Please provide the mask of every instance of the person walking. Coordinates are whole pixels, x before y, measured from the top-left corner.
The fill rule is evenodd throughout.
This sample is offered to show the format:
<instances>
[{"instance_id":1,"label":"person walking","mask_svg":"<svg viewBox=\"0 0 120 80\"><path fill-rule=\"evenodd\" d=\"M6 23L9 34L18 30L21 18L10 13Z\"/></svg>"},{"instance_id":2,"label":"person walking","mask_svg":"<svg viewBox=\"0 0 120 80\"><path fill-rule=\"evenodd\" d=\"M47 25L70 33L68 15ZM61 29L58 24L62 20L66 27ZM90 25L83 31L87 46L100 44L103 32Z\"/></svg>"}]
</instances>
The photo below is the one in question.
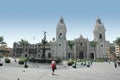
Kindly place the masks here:
<instances>
[{"instance_id":1,"label":"person walking","mask_svg":"<svg viewBox=\"0 0 120 80\"><path fill-rule=\"evenodd\" d=\"M109 65L111 61L109 58L108 61Z\"/></svg>"},{"instance_id":2,"label":"person walking","mask_svg":"<svg viewBox=\"0 0 120 80\"><path fill-rule=\"evenodd\" d=\"M56 63L54 59L51 61L51 62L52 74L53 76L54 74L54 72L56 68Z\"/></svg>"},{"instance_id":3,"label":"person walking","mask_svg":"<svg viewBox=\"0 0 120 80\"><path fill-rule=\"evenodd\" d=\"M117 68L117 62L115 60L114 63L115 68Z\"/></svg>"}]
</instances>

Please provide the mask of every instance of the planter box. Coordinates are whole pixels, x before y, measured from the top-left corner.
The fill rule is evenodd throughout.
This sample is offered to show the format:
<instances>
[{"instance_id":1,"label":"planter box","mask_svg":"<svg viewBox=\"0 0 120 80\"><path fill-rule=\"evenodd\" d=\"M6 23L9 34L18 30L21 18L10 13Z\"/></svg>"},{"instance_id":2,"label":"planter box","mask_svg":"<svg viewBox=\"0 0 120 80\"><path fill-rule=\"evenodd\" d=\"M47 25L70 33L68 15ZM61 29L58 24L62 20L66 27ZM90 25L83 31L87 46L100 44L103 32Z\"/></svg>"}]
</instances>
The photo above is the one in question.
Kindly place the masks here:
<instances>
[{"instance_id":1,"label":"planter box","mask_svg":"<svg viewBox=\"0 0 120 80\"><path fill-rule=\"evenodd\" d=\"M72 66L73 63L68 63L68 66Z\"/></svg>"},{"instance_id":2,"label":"planter box","mask_svg":"<svg viewBox=\"0 0 120 80\"><path fill-rule=\"evenodd\" d=\"M10 63L10 60L5 60L6 63Z\"/></svg>"},{"instance_id":3,"label":"planter box","mask_svg":"<svg viewBox=\"0 0 120 80\"><path fill-rule=\"evenodd\" d=\"M69 61L68 64L68 66L71 66L75 63L73 61Z\"/></svg>"},{"instance_id":4,"label":"planter box","mask_svg":"<svg viewBox=\"0 0 120 80\"><path fill-rule=\"evenodd\" d=\"M22 65L24 64L24 61L19 61L19 64Z\"/></svg>"},{"instance_id":5,"label":"planter box","mask_svg":"<svg viewBox=\"0 0 120 80\"><path fill-rule=\"evenodd\" d=\"M5 59L5 63L10 63L10 59L6 57Z\"/></svg>"},{"instance_id":6,"label":"planter box","mask_svg":"<svg viewBox=\"0 0 120 80\"><path fill-rule=\"evenodd\" d=\"M73 66L73 68L76 68L76 66Z\"/></svg>"},{"instance_id":7,"label":"planter box","mask_svg":"<svg viewBox=\"0 0 120 80\"><path fill-rule=\"evenodd\" d=\"M0 66L3 66L3 63L0 63Z\"/></svg>"}]
</instances>

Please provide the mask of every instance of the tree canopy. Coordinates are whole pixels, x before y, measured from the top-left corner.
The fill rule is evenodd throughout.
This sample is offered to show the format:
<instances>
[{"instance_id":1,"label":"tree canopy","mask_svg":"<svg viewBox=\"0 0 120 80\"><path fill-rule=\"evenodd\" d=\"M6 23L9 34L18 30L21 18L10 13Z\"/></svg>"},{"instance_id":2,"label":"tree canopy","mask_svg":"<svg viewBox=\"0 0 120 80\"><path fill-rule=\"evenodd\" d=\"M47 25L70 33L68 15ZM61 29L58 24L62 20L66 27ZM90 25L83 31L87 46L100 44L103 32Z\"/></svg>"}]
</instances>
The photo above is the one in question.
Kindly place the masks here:
<instances>
[{"instance_id":1,"label":"tree canopy","mask_svg":"<svg viewBox=\"0 0 120 80\"><path fill-rule=\"evenodd\" d=\"M6 44L6 42L4 42L4 40L3 36L0 36L0 44Z\"/></svg>"},{"instance_id":2,"label":"tree canopy","mask_svg":"<svg viewBox=\"0 0 120 80\"><path fill-rule=\"evenodd\" d=\"M120 37L119 37L113 42L117 45L120 46Z\"/></svg>"},{"instance_id":3,"label":"tree canopy","mask_svg":"<svg viewBox=\"0 0 120 80\"><path fill-rule=\"evenodd\" d=\"M0 36L0 43L3 42L3 36Z\"/></svg>"},{"instance_id":4,"label":"tree canopy","mask_svg":"<svg viewBox=\"0 0 120 80\"><path fill-rule=\"evenodd\" d=\"M97 44L97 42L95 41L91 41L90 43L91 47L94 47L95 48Z\"/></svg>"},{"instance_id":5,"label":"tree canopy","mask_svg":"<svg viewBox=\"0 0 120 80\"><path fill-rule=\"evenodd\" d=\"M29 44L29 42L27 40L21 39L21 41L19 41L19 44L23 46L28 46Z\"/></svg>"},{"instance_id":6,"label":"tree canopy","mask_svg":"<svg viewBox=\"0 0 120 80\"><path fill-rule=\"evenodd\" d=\"M72 49L74 44L75 44L73 40L68 40L68 44L71 49Z\"/></svg>"}]
</instances>

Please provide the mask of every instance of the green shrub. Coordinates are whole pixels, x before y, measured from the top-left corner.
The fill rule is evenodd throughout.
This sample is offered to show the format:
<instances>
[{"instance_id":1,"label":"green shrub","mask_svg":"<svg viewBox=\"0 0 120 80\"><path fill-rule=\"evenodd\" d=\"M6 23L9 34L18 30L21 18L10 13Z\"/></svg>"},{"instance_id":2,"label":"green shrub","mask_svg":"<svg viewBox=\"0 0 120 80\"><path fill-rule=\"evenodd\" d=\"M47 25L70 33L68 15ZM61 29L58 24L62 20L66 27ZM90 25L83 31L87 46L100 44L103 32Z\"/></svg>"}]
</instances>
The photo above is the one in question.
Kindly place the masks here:
<instances>
[{"instance_id":1,"label":"green shrub","mask_svg":"<svg viewBox=\"0 0 120 80\"><path fill-rule=\"evenodd\" d=\"M79 59L77 59L76 62L81 62L81 60Z\"/></svg>"},{"instance_id":2,"label":"green shrub","mask_svg":"<svg viewBox=\"0 0 120 80\"><path fill-rule=\"evenodd\" d=\"M18 59L20 60L18 61L26 61L27 59L22 57Z\"/></svg>"},{"instance_id":3,"label":"green shrub","mask_svg":"<svg viewBox=\"0 0 120 80\"><path fill-rule=\"evenodd\" d=\"M7 57L6 56L5 61L6 63L10 63L10 59Z\"/></svg>"},{"instance_id":4,"label":"green shrub","mask_svg":"<svg viewBox=\"0 0 120 80\"><path fill-rule=\"evenodd\" d=\"M99 59L95 60L95 62L103 62L103 60L102 59Z\"/></svg>"},{"instance_id":5,"label":"green shrub","mask_svg":"<svg viewBox=\"0 0 120 80\"><path fill-rule=\"evenodd\" d=\"M18 59L20 60L19 61L18 60L19 64L24 64L24 63L26 60L27 59L22 57Z\"/></svg>"},{"instance_id":6,"label":"green shrub","mask_svg":"<svg viewBox=\"0 0 120 80\"><path fill-rule=\"evenodd\" d=\"M70 60L69 59L68 64L70 67L73 63L74 65L74 60Z\"/></svg>"},{"instance_id":7,"label":"green shrub","mask_svg":"<svg viewBox=\"0 0 120 80\"><path fill-rule=\"evenodd\" d=\"M83 59L79 60L82 62L87 62L87 60Z\"/></svg>"}]
</instances>

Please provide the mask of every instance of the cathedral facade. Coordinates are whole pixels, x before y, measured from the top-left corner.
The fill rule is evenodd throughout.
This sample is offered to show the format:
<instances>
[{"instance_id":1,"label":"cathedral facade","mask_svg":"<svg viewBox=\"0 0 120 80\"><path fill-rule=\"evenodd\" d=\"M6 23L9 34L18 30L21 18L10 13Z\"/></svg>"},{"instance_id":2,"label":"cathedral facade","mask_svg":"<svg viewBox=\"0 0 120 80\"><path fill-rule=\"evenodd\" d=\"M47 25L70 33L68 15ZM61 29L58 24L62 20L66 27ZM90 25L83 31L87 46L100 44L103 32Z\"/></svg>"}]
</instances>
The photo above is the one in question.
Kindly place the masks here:
<instances>
[{"instance_id":1,"label":"cathedral facade","mask_svg":"<svg viewBox=\"0 0 120 80\"><path fill-rule=\"evenodd\" d=\"M62 16L59 20L58 24L57 22L56 33L56 39L54 39L46 44L45 46L49 48L47 49L46 49L45 53L46 59L56 58L67 59L94 59L94 60L96 59L107 58L107 48L109 43L110 42L106 41L105 32L106 31L104 26L99 18L96 19L96 23L94 27L93 34L94 34L94 38L93 41L89 41L86 37L85 39L81 34L80 37L74 40L71 40L72 45L70 45L70 41L69 41L66 39L67 29L65 22ZM25 54L30 58L35 57L33 58L40 59L42 58L43 51L42 50L42 45L41 43L33 44L29 44L28 46L24 47L20 44L18 43L14 43L13 48L13 52L14 56L25 56ZM92 42L95 42L95 45L93 46L92 47Z\"/></svg>"},{"instance_id":2,"label":"cathedral facade","mask_svg":"<svg viewBox=\"0 0 120 80\"><path fill-rule=\"evenodd\" d=\"M67 40L66 41L66 36L67 30L63 17L61 17L58 24L57 23L56 36L56 46L54 50L57 50L53 52L57 53L55 54L57 55L53 57L58 57L68 59L90 59L88 58L92 59L96 59L107 58L107 48L109 47L109 43L110 42L106 41L105 32L106 31L104 26L101 21L100 18L97 18L96 20L96 24L95 24L93 32L94 36L94 40L93 41L89 41L86 37L85 39L81 34L80 37L74 40L73 39L74 45L72 46L72 50L70 47ZM94 47L90 44L93 42L97 42L96 43Z\"/></svg>"}]
</instances>

